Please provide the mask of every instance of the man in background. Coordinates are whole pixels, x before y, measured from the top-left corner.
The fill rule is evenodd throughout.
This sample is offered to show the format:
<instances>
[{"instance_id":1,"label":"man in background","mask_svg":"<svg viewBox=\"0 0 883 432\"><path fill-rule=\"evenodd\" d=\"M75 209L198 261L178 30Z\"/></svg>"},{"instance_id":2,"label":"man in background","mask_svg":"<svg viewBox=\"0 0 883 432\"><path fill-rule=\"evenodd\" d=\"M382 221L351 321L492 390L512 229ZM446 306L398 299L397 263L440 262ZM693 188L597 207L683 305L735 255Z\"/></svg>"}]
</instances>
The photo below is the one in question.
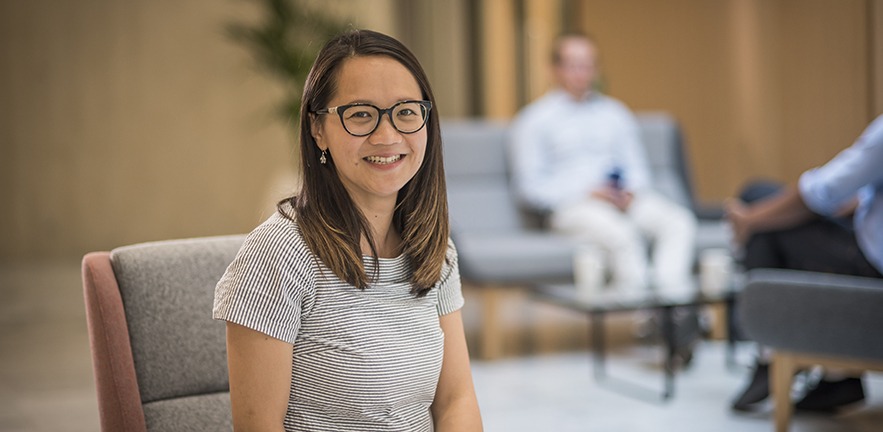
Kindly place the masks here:
<instances>
[{"instance_id":1,"label":"man in background","mask_svg":"<svg viewBox=\"0 0 883 432\"><path fill-rule=\"evenodd\" d=\"M733 228L735 242L744 247L744 267L749 270L757 268L777 268L840 274L883 279L883 164L883 115L871 123L854 143L821 167L808 170L801 175L796 186L788 186L774 193L762 192L767 197L744 203L746 195L759 195L749 187L743 194L743 199L729 201L726 207L728 218ZM798 410L830 413L865 399L861 378L844 372L828 370L821 380L809 386L809 391L794 405ZM732 406L736 411L756 410L769 395L769 354L762 351L755 366L750 381L734 400Z\"/></svg>"},{"instance_id":2,"label":"man in background","mask_svg":"<svg viewBox=\"0 0 883 432\"><path fill-rule=\"evenodd\" d=\"M623 103L594 89L598 74L598 52L595 42L585 34L569 33L557 38L551 63L558 86L522 110L512 123L511 149L514 181L523 203L549 215L550 228L601 247L609 257L613 288L625 295L640 295L653 285L662 294L689 295L696 289L691 279L697 222L691 211L669 200L653 190L651 176L635 117ZM648 262L647 239L653 243L652 263Z\"/></svg>"}]
</instances>

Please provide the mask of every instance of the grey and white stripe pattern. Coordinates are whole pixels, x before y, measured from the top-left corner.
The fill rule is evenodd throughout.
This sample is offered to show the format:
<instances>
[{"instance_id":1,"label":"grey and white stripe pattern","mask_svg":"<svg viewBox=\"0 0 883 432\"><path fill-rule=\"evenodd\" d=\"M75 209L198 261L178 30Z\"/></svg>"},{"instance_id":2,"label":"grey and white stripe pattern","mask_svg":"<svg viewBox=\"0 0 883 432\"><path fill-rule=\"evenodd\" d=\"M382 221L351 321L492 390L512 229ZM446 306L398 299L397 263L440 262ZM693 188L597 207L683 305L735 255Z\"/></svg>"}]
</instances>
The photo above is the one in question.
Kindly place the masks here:
<instances>
[{"instance_id":1,"label":"grey and white stripe pattern","mask_svg":"<svg viewBox=\"0 0 883 432\"><path fill-rule=\"evenodd\" d=\"M275 213L248 236L242 248L216 287L213 317L243 325L293 345L292 382L285 427L289 431L428 431L433 429L430 411L442 363L444 336L439 326L439 316L458 310L463 304L455 247L450 243L441 279L426 297L417 299L411 293L409 280L412 270L406 257L380 259L377 280L363 291L339 279L311 253L300 235L297 224ZM369 275L374 274L374 260L366 256L364 263Z\"/></svg>"}]
</instances>

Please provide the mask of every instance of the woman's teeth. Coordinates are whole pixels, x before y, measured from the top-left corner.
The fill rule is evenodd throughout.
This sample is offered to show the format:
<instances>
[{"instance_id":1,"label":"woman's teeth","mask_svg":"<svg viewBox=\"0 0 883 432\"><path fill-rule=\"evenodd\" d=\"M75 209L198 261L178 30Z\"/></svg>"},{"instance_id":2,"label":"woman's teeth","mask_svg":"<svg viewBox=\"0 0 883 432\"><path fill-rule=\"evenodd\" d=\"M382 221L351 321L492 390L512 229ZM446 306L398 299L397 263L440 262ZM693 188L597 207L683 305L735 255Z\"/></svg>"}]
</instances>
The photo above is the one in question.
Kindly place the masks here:
<instances>
[{"instance_id":1,"label":"woman's teeth","mask_svg":"<svg viewBox=\"0 0 883 432\"><path fill-rule=\"evenodd\" d=\"M378 156L369 156L364 159L370 163L379 164L388 164L393 163L401 159L403 155L397 155L393 156L386 157Z\"/></svg>"}]
</instances>

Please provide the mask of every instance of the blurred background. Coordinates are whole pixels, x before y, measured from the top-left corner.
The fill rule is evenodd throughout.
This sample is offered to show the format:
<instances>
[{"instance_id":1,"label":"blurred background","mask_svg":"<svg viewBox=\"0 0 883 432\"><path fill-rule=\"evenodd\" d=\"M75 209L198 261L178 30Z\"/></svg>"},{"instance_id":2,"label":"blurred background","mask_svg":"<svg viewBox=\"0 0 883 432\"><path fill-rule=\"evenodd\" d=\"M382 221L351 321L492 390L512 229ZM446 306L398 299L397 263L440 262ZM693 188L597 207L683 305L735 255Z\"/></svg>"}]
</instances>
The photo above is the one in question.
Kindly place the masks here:
<instances>
[{"instance_id":1,"label":"blurred background","mask_svg":"<svg viewBox=\"0 0 883 432\"><path fill-rule=\"evenodd\" d=\"M697 192L703 200L718 201L734 194L745 181L759 176L788 181L850 145L872 118L883 112L883 0L322 0L130 0L0 0L0 299L0 430L96 430L97 416L79 276L79 261L84 253L145 241L248 232L273 212L274 203L296 190L296 120L291 114L299 89L298 80L332 29L371 28L399 38L418 55L432 82L442 120L473 117L506 120L550 87L549 53L554 36L568 29L590 32L599 44L606 91L637 111L660 110L674 114L683 128ZM583 316L571 317L583 331L576 338L585 343ZM736 391L729 380L722 392ZM285 61L271 61L281 52Z\"/></svg>"},{"instance_id":2,"label":"blurred background","mask_svg":"<svg viewBox=\"0 0 883 432\"><path fill-rule=\"evenodd\" d=\"M0 260L7 262L76 258L84 253L136 242L181 237L247 232L272 210L272 202L292 191L296 124L279 111L293 87L262 64L256 47L231 35L230 25L260 28L273 19L272 2L235 0L135 1L88 0L83 2L9 0L0 2L0 203ZM290 1L295 9L314 11L342 27L372 28L400 38L416 52L431 78L442 117L485 117L506 119L549 87L548 53L553 36L566 29L582 29L594 35L600 46L607 91L636 110L665 110L675 115L684 129L699 195L706 200L718 200L734 193L746 178L760 175L788 181L850 144L875 114L883 111L883 3L879 0L631 0L454 0ZM325 37L301 37L299 44L318 49Z\"/></svg>"}]
</instances>

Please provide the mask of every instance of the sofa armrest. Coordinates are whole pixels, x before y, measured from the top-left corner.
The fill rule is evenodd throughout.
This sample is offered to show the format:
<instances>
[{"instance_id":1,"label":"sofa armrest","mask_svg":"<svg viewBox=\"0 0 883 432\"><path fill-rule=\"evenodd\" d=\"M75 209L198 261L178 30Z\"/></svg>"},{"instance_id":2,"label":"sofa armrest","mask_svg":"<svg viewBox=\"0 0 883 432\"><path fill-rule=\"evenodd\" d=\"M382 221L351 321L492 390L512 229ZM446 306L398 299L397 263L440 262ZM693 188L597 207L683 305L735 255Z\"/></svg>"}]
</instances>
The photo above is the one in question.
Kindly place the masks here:
<instances>
[{"instance_id":1,"label":"sofa armrest","mask_svg":"<svg viewBox=\"0 0 883 432\"><path fill-rule=\"evenodd\" d=\"M747 334L761 344L777 349L795 352L841 356L866 359L883 360L883 338L880 330L883 326L883 279L879 279L801 271L770 269L757 269L749 272L746 285L739 296L739 307L740 319Z\"/></svg>"},{"instance_id":2,"label":"sofa armrest","mask_svg":"<svg viewBox=\"0 0 883 432\"><path fill-rule=\"evenodd\" d=\"M723 219L725 214L723 204L721 203L694 202L693 207L694 212L697 218L701 220L718 220Z\"/></svg>"}]
</instances>

